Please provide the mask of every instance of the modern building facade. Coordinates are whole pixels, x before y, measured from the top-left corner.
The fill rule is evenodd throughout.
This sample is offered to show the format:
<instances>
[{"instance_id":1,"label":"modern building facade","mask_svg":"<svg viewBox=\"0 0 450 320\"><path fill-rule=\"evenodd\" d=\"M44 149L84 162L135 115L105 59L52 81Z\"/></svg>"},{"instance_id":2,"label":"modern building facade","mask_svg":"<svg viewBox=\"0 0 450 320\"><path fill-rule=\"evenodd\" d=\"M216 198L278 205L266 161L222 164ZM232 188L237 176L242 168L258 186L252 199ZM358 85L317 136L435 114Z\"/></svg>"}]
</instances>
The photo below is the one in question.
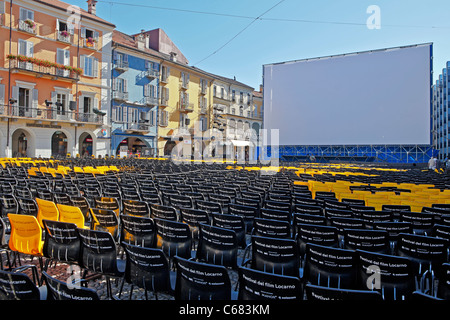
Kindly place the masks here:
<instances>
[{"instance_id":1,"label":"modern building facade","mask_svg":"<svg viewBox=\"0 0 450 320\"><path fill-rule=\"evenodd\" d=\"M96 16L95 6L96 1L88 1L88 12L57 0L18 0L16 1L0 1L1 20L0 35L2 42L0 49L0 156L9 157L64 157L69 153L73 155L104 155L109 152L108 129L110 98L110 63L112 33L114 25ZM79 24L72 23L79 20Z\"/></svg>"},{"instance_id":2,"label":"modern building facade","mask_svg":"<svg viewBox=\"0 0 450 320\"><path fill-rule=\"evenodd\" d=\"M442 69L442 72L433 87L432 119L432 141L433 147L438 153L438 158L442 160L449 157L449 145L450 133L449 129L450 119L449 111L450 85L449 70L450 72L450 62L447 62L445 68Z\"/></svg>"}]
</instances>

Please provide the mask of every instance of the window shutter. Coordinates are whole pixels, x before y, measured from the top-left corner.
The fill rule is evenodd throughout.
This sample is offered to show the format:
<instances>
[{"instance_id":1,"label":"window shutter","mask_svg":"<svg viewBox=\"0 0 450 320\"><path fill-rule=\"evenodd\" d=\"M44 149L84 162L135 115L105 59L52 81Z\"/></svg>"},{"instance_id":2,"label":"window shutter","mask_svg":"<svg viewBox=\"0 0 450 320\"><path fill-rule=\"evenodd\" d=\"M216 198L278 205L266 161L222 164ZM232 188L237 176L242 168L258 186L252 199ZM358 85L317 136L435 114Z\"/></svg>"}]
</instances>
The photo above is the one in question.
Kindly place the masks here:
<instances>
[{"instance_id":1,"label":"window shutter","mask_svg":"<svg viewBox=\"0 0 450 320\"><path fill-rule=\"evenodd\" d=\"M38 89L33 89L32 96L32 108L36 110L38 107Z\"/></svg>"},{"instance_id":2,"label":"window shutter","mask_svg":"<svg viewBox=\"0 0 450 320\"><path fill-rule=\"evenodd\" d=\"M93 109L95 108L99 110L100 110L99 101L99 99L98 98L94 98L93 101Z\"/></svg>"},{"instance_id":3,"label":"window shutter","mask_svg":"<svg viewBox=\"0 0 450 320\"><path fill-rule=\"evenodd\" d=\"M19 93L19 87L17 86L13 86L12 89L12 96L11 98L15 100L18 101ZM16 105L19 103L17 101Z\"/></svg>"},{"instance_id":4,"label":"window shutter","mask_svg":"<svg viewBox=\"0 0 450 320\"><path fill-rule=\"evenodd\" d=\"M20 14L19 19L23 21L27 19L27 13L25 9L24 8L20 8Z\"/></svg>"},{"instance_id":5,"label":"window shutter","mask_svg":"<svg viewBox=\"0 0 450 320\"><path fill-rule=\"evenodd\" d=\"M4 103L5 97L5 86L4 84L0 84L0 106L4 106L6 104Z\"/></svg>"},{"instance_id":6,"label":"window shutter","mask_svg":"<svg viewBox=\"0 0 450 320\"><path fill-rule=\"evenodd\" d=\"M0 4L0 14L2 14L6 13L5 6L6 8L5 1L1 1Z\"/></svg>"},{"instance_id":7,"label":"window shutter","mask_svg":"<svg viewBox=\"0 0 450 320\"><path fill-rule=\"evenodd\" d=\"M34 49L34 43L29 41L27 41L27 57L33 57Z\"/></svg>"},{"instance_id":8,"label":"window shutter","mask_svg":"<svg viewBox=\"0 0 450 320\"><path fill-rule=\"evenodd\" d=\"M93 34L93 38L98 41L99 39L99 32L98 31L94 31Z\"/></svg>"},{"instance_id":9,"label":"window shutter","mask_svg":"<svg viewBox=\"0 0 450 320\"><path fill-rule=\"evenodd\" d=\"M80 66L83 70L86 75L85 62L85 55L81 55L80 58Z\"/></svg>"},{"instance_id":10,"label":"window shutter","mask_svg":"<svg viewBox=\"0 0 450 320\"><path fill-rule=\"evenodd\" d=\"M98 77L98 68L99 60L96 58L94 58L93 61L93 77Z\"/></svg>"},{"instance_id":11,"label":"window shutter","mask_svg":"<svg viewBox=\"0 0 450 320\"><path fill-rule=\"evenodd\" d=\"M169 88L165 88L165 95L167 101L169 98Z\"/></svg>"},{"instance_id":12,"label":"window shutter","mask_svg":"<svg viewBox=\"0 0 450 320\"><path fill-rule=\"evenodd\" d=\"M85 27L81 27L81 38L85 38L86 36L86 28Z\"/></svg>"},{"instance_id":13,"label":"window shutter","mask_svg":"<svg viewBox=\"0 0 450 320\"><path fill-rule=\"evenodd\" d=\"M60 26L59 19L56 19L56 28L54 28L58 31L60 31Z\"/></svg>"},{"instance_id":14,"label":"window shutter","mask_svg":"<svg viewBox=\"0 0 450 320\"><path fill-rule=\"evenodd\" d=\"M117 83L118 79L116 78L114 78L112 82L112 90L115 91L117 90Z\"/></svg>"}]
</instances>

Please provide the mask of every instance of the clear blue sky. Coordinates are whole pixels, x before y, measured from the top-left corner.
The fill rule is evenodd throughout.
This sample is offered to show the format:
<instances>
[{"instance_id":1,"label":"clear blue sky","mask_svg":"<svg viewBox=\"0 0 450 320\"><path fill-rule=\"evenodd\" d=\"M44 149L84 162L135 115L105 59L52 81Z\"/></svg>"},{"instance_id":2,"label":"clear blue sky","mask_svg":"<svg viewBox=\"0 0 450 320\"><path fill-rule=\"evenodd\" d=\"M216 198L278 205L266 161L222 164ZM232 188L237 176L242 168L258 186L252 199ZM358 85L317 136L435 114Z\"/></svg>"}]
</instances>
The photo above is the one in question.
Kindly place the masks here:
<instances>
[{"instance_id":1,"label":"clear blue sky","mask_svg":"<svg viewBox=\"0 0 450 320\"><path fill-rule=\"evenodd\" d=\"M446 0L419 1L415 0L317 0L313 1L293 0L230 0L226 1L212 0L123 0L110 1L105 0L97 3L97 15L115 24L119 31L130 34L138 33L142 29L148 30L162 28L186 56L192 65L216 74L236 79L257 89L262 82L262 65L271 63L407 45L434 42L434 62L433 66L435 80L450 57L450 1ZM381 29L369 29L365 23L371 14L366 12L369 5L377 5L380 9ZM68 3L87 9L86 0L67 0Z\"/></svg>"}]
</instances>

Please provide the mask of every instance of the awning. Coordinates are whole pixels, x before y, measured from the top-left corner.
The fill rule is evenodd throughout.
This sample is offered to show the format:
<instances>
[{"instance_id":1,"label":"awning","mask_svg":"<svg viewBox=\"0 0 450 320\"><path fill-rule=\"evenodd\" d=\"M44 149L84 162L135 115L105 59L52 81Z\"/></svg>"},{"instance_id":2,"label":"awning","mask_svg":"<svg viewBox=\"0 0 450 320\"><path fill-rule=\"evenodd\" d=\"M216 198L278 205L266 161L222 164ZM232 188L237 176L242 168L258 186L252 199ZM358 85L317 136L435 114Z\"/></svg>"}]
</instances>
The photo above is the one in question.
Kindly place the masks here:
<instances>
[{"instance_id":1,"label":"awning","mask_svg":"<svg viewBox=\"0 0 450 320\"><path fill-rule=\"evenodd\" d=\"M249 141L241 140L231 140L232 144L235 146L240 146L238 147L245 146L250 146L250 142Z\"/></svg>"}]
</instances>

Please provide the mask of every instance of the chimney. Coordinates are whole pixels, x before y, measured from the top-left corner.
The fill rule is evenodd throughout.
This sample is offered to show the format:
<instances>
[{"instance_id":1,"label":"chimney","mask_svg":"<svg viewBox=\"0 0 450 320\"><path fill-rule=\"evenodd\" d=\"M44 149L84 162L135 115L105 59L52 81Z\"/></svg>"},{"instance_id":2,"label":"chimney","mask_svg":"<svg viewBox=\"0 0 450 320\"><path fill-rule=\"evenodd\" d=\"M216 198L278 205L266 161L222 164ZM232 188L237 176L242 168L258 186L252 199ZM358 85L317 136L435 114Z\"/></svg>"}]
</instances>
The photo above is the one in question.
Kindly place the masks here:
<instances>
[{"instance_id":1,"label":"chimney","mask_svg":"<svg viewBox=\"0 0 450 320\"><path fill-rule=\"evenodd\" d=\"M99 1L95 0L89 0L87 1L88 5L88 12L91 14L96 15L96 3Z\"/></svg>"},{"instance_id":2,"label":"chimney","mask_svg":"<svg viewBox=\"0 0 450 320\"><path fill-rule=\"evenodd\" d=\"M263 86L264 85L260 84L259 92L262 93L263 91Z\"/></svg>"},{"instance_id":3,"label":"chimney","mask_svg":"<svg viewBox=\"0 0 450 320\"><path fill-rule=\"evenodd\" d=\"M173 52L170 52L170 60L176 62L177 60L177 53Z\"/></svg>"}]
</instances>

